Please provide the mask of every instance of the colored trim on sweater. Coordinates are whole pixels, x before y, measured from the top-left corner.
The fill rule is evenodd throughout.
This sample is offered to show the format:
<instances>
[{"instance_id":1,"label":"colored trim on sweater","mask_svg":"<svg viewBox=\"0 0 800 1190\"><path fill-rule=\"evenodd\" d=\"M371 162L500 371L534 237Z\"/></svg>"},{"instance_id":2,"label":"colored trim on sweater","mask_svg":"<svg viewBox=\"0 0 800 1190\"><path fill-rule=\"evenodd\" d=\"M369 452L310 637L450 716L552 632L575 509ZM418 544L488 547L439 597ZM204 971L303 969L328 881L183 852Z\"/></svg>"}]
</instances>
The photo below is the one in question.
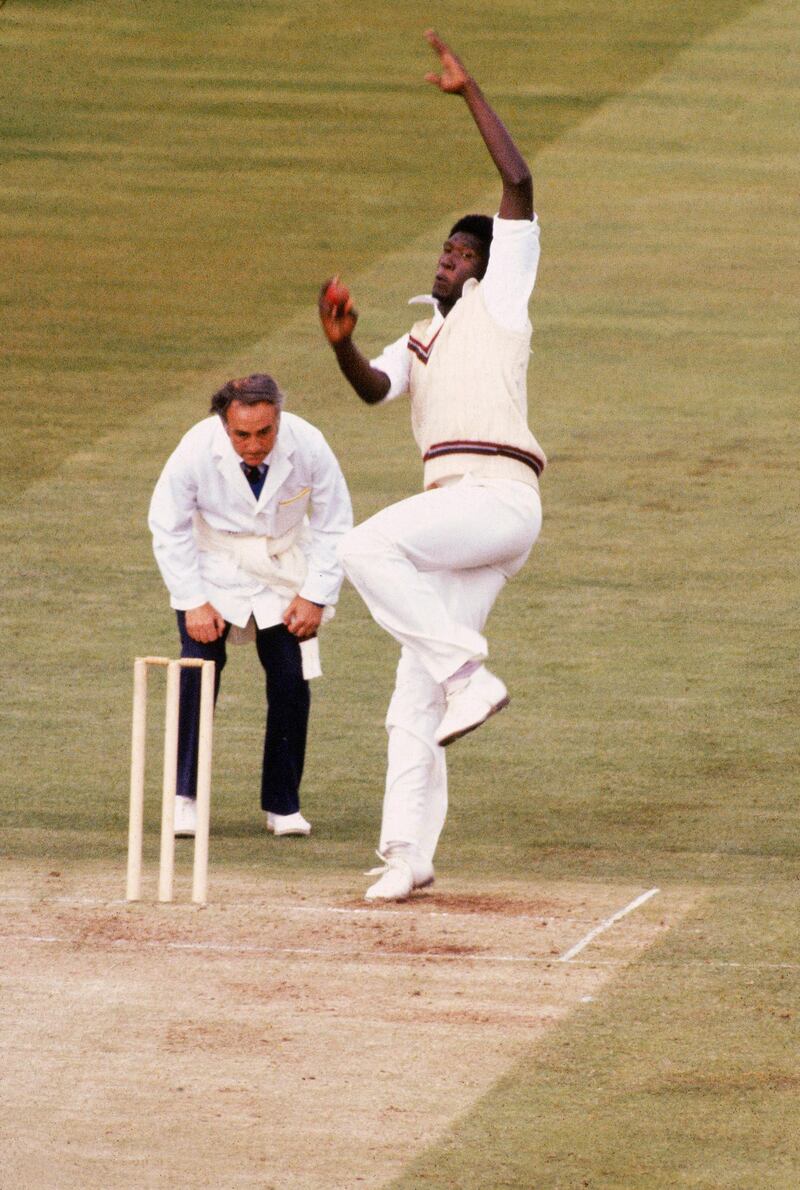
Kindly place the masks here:
<instances>
[{"instance_id":1,"label":"colored trim on sweater","mask_svg":"<svg viewBox=\"0 0 800 1190\"><path fill-rule=\"evenodd\" d=\"M423 462L451 454L471 454L501 456L513 459L531 468L538 478L544 469L544 461L532 453L512 445L500 444L480 441L462 440L446 442L436 443L429 447L423 456Z\"/></svg>"}]
</instances>

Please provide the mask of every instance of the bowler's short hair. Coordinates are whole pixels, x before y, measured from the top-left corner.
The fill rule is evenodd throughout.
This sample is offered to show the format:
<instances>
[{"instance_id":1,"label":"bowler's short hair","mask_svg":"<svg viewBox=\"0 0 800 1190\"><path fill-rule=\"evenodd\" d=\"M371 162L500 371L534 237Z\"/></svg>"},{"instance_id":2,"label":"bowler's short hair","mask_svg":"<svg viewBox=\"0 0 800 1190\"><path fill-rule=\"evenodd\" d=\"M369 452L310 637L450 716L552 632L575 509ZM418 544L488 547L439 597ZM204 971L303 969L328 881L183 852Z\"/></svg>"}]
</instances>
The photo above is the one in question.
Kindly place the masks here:
<instances>
[{"instance_id":1,"label":"bowler's short hair","mask_svg":"<svg viewBox=\"0 0 800 1190\"><path fill-rule=\"evenodd\" d=\"M459 232L471 235L479 241L487 258L493 237L493 220L490 216L481 214L469 214L458 220L450 230L449 235L452 236Z\"/></svg>"},{"instance_id":2,"label":"bowler's short hair","mask_svg":"<svg viewBox=\"0 0 800 1190\"><path fill-rule=\"evenodd\" d=\"M481 280L487 270L493 233L493 221L491 217L483 214L470 214L461 218L454 224L449 233L450 237L458 233L464 233L474 238L478 242L482 260L476 275Z\"/></svg>"},{"instance_id":3,"label":"bowler's short hair","mask_svg":"<svg viewBox=\"0 0 800 1190\"><path fill-rule=\"evenodd\" d=\"M218 414L225 422L229 407L233 401L238 401L245 405L253 405L266 402L280 410L284 402L284 396L274 379L269 374L253 374L247 377L230 380L211 397L210 412Z\"/></svg>"}]
</instances>

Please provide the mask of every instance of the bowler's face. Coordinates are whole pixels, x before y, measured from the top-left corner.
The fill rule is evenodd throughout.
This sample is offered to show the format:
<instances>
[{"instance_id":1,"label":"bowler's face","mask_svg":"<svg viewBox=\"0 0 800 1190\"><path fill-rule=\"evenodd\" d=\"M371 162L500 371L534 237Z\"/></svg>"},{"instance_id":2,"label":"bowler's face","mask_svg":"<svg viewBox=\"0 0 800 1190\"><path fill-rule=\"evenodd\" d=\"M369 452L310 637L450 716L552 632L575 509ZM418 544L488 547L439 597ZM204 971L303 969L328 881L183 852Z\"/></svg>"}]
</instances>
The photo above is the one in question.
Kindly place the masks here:
<instances>
[{"instance_id":1,"label":"bowler's face","mask_svg":"<svg viewBox=\"0 0 800 1190\"><path fill-rule=\"evenodd\" d=\"M224 424L235 451L249 466L256 466L263 462L274 446L278 435L280 412L276 407L265 402L249 405L234 400L228 408Z\"/></svg>"},{"instance_id":2,"label":"bowler's face","mask_svg":"<svg viewBox=\"0 0 800 1190\"><path fill-rule=\"evenodd\" d=\"M434 283L431 293L445 313L460 299L465 280L475 277L480 278L485 271L486 259L480 241L472 235L462 232L457 232L444 243L438 262Z\"/></svg>"}]
</instances>

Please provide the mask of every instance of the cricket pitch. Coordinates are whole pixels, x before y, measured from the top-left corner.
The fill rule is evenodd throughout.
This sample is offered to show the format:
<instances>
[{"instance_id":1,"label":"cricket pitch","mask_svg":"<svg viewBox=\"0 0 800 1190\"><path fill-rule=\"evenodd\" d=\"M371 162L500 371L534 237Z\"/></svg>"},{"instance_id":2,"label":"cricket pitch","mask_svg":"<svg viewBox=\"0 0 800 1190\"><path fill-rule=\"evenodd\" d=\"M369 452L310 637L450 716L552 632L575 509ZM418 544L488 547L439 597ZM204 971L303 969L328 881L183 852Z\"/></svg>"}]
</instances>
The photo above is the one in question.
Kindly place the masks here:
<instances>
[{"instance_id":1,"label":"cricket pitch","mask_svg":"<svg viewBox=\"0 0 800 1190\"><path fill-rule=\"evenodd\" d=\"M331 1190L382 1186L474 1103L553 1024L601 988L684 911L674 894L662 894L601 932L572 960L562 958L643 892L643 886L447 882L400 905L365 907L342 875L292 883L217 874L210 906L121 902L120 879L20 869L6 870L1 888L4 1167L9 1184L44 1187L256 1186L278 1190Z\"/></svg>"}]
</instances>

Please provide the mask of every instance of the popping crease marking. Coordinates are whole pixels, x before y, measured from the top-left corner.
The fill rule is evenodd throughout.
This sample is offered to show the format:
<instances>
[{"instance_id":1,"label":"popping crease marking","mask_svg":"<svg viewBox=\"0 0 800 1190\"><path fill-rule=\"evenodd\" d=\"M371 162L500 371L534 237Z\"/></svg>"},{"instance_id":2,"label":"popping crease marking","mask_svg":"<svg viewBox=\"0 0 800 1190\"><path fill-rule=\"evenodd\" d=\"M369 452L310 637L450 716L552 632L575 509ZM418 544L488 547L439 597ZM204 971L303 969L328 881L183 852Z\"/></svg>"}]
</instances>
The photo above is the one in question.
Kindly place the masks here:
<instances>
[{"instance_id":1,"label":"popping crease marking","mask_svg":"<svg viewBox=\"0 0 800 1190\"><path fill-rule=\"evenodd\" d=\"M472 912L458 913L442 910L419 910L419 916L469 920L492 918L499 918L506 920L534 922L538 925L563 924L586 925L594 919L587 918L544 916L537 916L526 914L508 914L501 912ZM382 914L388 916L398 916L395 909L372 907L357 908L353 907L349 908L325 906L285 906L284 913L330 914L349 915Z\"/></svg>"},{"instance_id":2,"label":"popping crease marking","mask_svg":"<svg viewBox=\"0 0 800 1190\"><path fill-rule=\"evenodd\" d=\"M352 957L364 957L365 952L347 952L346 956L339 953L320 950L293 951L289 950L269 950L265 948L246 948L223 944L184 944L148 942L143 944L148 947L165 949L188 948L224 951L228 953L253 954L279 957L283 954L302 953L331 958ZM729 969L750 971L773 970L800 971L800 963L781 962L765 962L745 963L733 960L694 959L675 962L657 961L658 966L679 970L695 967ZM393 952L385 955L369 955L368 957L390 958L459 959L525 963L551 965L561 960L555 956L530 957L423 954L416 952L401 953ZM53 944L70 945L76 942L74 938L51 936L35 936L0 934L3 941L31 944ZM625 966L625 960L583 959L571 965L592 968L612 968ZM119 939L114 945L134 945Z\"/></svg>"},{"instance_id":3,"label":"popping crease marking","mask_svg":"<svg viewBox=\"0 0 800 1190\"><path fill-rule=\"evenodd\" d=\"M508 964L550 965L559 960L554 956L534 956L467 954L452 954L436 952L396 951L384 953L368 951L339 951L320 948L274 948L203 942L166 942L147 940L139 942L126 939L112 939L109 944L112 948L133 950L142 949L204 953L233 954L271 958L298 956L334 960L412 960L458 962L482 962ZM5 940L19 943L73 945L78 939L68 937L48 936L0 935ZM616 967L624 964L620 961L606 960L586 964L591 967Z\"/></svg>"},{"instance_id":4,"label":"popping crease marking","mask_svg":"<svg viewBox=\"0 0 800 1190\"><path fill-rule=\"evenodd\" d=\"M535 922L538 926L563 925L591 925L595 919L588 917L518 914L508 914L501 912L472 912L460 913L444 910L426 910L416 905L416 916L449 918L469 921L492 918L506 920ZM17 903L41 906L50 903L63 905L109 907L127 906L131 903L123 899L60 896L37 898L15 894L0 895L0 903ZM282 905L281 914L331 914L345 916L372 915L398 917L397 908L316 906Z\"/></svg>"}]
</instances>

